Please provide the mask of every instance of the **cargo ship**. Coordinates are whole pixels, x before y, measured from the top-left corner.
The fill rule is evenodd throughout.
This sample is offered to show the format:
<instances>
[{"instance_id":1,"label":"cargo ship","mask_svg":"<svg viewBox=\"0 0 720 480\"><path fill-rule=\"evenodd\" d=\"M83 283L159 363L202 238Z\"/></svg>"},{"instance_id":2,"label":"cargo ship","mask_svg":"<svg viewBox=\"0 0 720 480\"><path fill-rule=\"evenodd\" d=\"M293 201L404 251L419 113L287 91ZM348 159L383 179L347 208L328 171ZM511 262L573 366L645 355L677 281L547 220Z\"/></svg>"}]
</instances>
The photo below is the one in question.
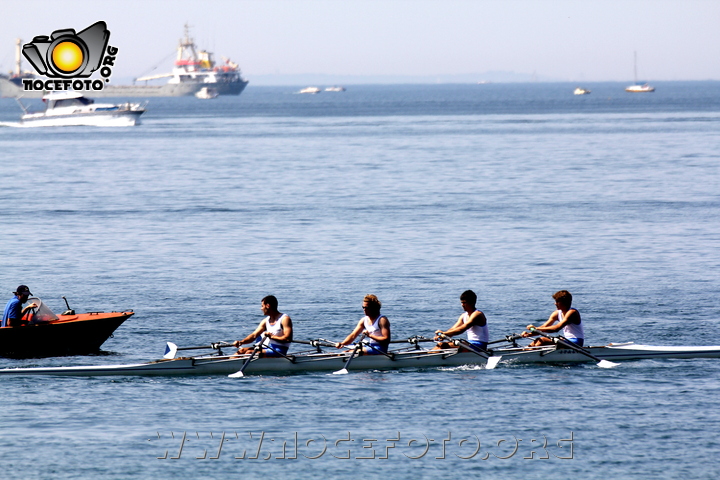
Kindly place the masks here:
<instances>
[{"instance_id":1,"label":"cargo ship","mask_svg":"<svg viewBox=\"0 0 720 480\"><path fill-rule=\"evenodd\" d=\"M239 95L249 83L242 76L238 65L223 56L223 65L217 65L211 52L198 49L189 34L189 28L186 23L183 37L179 43L173 72L136 78L133 85L105 85L103 90L91 92L92 97L132 97L193 96L202 89L210 87L219 95ZM43 78L30 71L23 71L21 64L21 39L16 39L16 59L14 71L8 75L0 74L0 96L7 97L41 98L48 91L24 91L22 80L27 79ZM163 84L152 84L148 83L162 79L169 79Z\"/></svg>"}]
</instances>

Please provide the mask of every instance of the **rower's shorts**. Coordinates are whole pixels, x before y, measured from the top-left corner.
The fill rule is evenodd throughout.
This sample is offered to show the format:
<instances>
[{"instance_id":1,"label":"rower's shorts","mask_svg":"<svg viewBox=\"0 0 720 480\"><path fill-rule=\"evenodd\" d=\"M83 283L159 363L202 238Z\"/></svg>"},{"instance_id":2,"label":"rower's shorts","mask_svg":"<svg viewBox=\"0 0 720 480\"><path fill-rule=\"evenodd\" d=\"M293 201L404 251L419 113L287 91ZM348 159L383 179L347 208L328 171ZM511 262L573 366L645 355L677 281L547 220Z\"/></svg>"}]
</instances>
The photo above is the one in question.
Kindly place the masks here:
<instances>
[{"instance_id":1,"label":"rower's shorts","mask_svg":"<svg viewBox=\"0 0 720 480\"><path fill-rule=\"evenodd\" d=\"M363 353L366 355L381 355L387 353L387 347L377 344L373 344L373 347L367 346L363 348Z\"/></svg>"},{"instance_id":2,"label":"rower's shorts","mask_svg":"<svg viewBox=\"0 0 720 480\"><path fill-rule=\"evenodd\" d=\"M473 341L468 341L470 344L478 348L483 350L487 350L488 343L487 342Z\"/></svg>"},{"instance_id":3,"label":"rower's shorts","mask_svg":"<svg viewBox=\"0 0 720 480\"><path fill-rule=\"evenodd\" d=\"M567 339L567 337L565 340L571 343L580 347L583 347L584 343L584 339L580 338Z\"/></svg>"},{"instance_id":4,"label":"rower's shorts","mask_svg":"<svg viewBox=\"0 0 720 480\"><path fill-rule=\"evenodd\" d=\"M290 346L272 345L272 348L263 348L263 353L265 357L279 357L282 355L286 355L289 347Z\"/></svg>"}]
</instances>

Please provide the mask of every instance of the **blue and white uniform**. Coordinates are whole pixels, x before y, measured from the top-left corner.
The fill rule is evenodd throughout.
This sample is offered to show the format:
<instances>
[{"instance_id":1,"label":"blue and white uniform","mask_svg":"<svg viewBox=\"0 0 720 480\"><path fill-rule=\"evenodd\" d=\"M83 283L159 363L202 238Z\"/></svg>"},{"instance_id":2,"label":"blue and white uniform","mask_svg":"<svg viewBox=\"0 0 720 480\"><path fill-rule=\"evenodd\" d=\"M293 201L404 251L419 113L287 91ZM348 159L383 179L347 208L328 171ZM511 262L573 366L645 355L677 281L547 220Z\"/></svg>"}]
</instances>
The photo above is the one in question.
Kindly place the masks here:
<instances>
[{"instance_id":1,"label":"blue and white uniform","mask_svg":"<svg viewBox=\"0 0 720 480\"><path fill-rule=\"evenodd\" d=\"M584 342L584 332L581 319L577 324L573 324L569 323L563 329L563 337L569 341L579 346L583 346ZM564 317L562 310L558 310L558 321L562 321ZM578 311L575 309L570 309L568 313L573 310ZM579 311L578 314L579 317Z\"/></svg>"},{"instance_id":2,"label":"blue and white uniform","mask_svg":"<svg viewBox=\"0 0 720 480\"><path fill-rule=\"evenodd\" d=\"M271 339L263 335L260 337L262 338L263 352L266 357L280 356L279 353L283 354L287 354L291 342L282 342L275 339ZM274 336L281 336L284 334L284 330L282 326L282 321L287 315L283 314L272 324L269 316L264 319L266 332L268 332Z\"/></svg>"},{"instance_id":3,"label":"blue and white uniform","mask_svg":"<svg viewBox=\"0 0 720 480\"><path fill-rule=\"evenodd\" d=\"M466 330L469 343L486 351L489 340L489 330L486 322L485 326L474 325ZM470 321L470 314L466 312L462 316L463 324L467 325Z\"/></svg>"},{"instance_id":4,"label":"blue and white uniform","mask_svg":"<svg viewBox=\"0 0 720 480\"><path fill-rule=\"evenodd\" d=\"M364 348L364 353L369 355L376 354L387 353L389 341L386 341L381 343L368 337L369 346ZM381 315L373 322L367 315L363 319L365 329L370 335L377 336L381 334L381 329L379 325L380 319L385 317Z\"/></svg>"}]
</instances>

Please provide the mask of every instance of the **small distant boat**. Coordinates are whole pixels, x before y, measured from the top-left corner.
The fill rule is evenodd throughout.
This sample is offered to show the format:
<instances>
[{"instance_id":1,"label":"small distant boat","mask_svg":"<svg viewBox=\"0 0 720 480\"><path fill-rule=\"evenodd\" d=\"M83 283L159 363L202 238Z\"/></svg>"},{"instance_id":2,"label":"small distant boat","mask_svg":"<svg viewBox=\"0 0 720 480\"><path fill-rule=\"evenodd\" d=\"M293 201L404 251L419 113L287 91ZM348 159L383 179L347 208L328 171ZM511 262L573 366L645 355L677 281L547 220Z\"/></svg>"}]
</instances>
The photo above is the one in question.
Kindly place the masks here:
<instances>
[{"instance_id":1,"label":"small distant boat","mask_svg":"<svg viewBox=\"0 0 720 480\"><path fill-rule=\"evenodd\" d=\"M634 85L629 86L625 88L625 92L636 93L641 93L654 92L655 88L651 86L647 83L640 85L637 79L637 55L634 51Z\"/></svg>"},{"instance_id":2,"label":"small distant boat","mask_svg":"<svg viewBox=\"0 0 720 480\"><path fill-rule=\"evenodd\" d=\"M217 90L213 88L209 87L204 87L194 94L196 95L195 96L200 99L213 99L219 96L219 94Z\"/></svg>"},{"instance_id":3,"label":"small distant boat","mask_svg":"<svg viewBox=\"0 0 720 480\"><path fill-rule=\"evenodd\" d=\"M297 93L306 94L317 94L321 92L321 89L317 87L307 87L301 90Z\"/></svg>"},{"instance_id":4,"label":"small distant boat","mask_svg":"<svg viewBox=\"0 0 720 480\"><path fill-rule=\"evenodd\" d=\"M45 95L42 100L46 105L46 109L40 112L30 113L17 98L18 103L25 113L21 117L20 122L22 126L32 127L49 126L133 126L140 123L140 117L145 111L146 104L134 103L112 104L96 103L91 99L84 97L80 92L72 91L64 91Z\"/></svg>"},{"instance_id":5,"label":"small distant boat","mask_svg":"<svg viewBox=\"0 0 720 480\"><path fill-rule=\"evenodd\" d=\"M574 95L586 95L591 93L591 90L582 88L581 87L577 87L574 91Z\"/></svg>"},{"instance_id":6,"label":"small distant boat","mask_svg":"<svg viewBox=\"0 0 720 480\"><path fill-rule=\"evenodd\" d=\"M347 90L344 87L340 86L331 86L333 87L329 87L325 88L325 91L328 92L343 92Z\"/></svg>"},{"instance_id":7,"label":"small distant boat","mask_svg":"<svg viewBox=\"0 0 720 480\"><path fill-rule=\"evenodd\" d=\"M625 88L626 93L627 92L636 93L655 92L655 88L646 83L642 85L633 85Z\"/></svg>"}]
</instances>

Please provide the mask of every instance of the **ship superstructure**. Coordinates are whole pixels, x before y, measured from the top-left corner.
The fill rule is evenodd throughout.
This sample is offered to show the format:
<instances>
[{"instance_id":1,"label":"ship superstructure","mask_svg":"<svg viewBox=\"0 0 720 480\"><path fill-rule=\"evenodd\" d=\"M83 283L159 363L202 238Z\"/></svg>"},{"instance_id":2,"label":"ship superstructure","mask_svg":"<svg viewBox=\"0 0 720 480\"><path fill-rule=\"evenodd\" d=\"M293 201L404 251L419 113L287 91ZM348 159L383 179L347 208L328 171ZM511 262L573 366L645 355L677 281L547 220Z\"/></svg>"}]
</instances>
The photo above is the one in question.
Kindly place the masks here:
<instances>
[{"instance_id":1,"label":"ship superstructure","mask_svg":"<svg viewBox=\"0 0 720 480\"><path fill-rule=\"evenodd\" d=\"M190 94L194 94L204 87L211 87L220 95L236 95L240 94L248 82L242 78L239 66L227 58L223 57L223 65L217 65L211 52L204 50L198 50L193 40L189 34L189 27L186 23L183 37L179 42L175 64L172 72L163 74L153 75L137 78L137 82L149 81L164 78L169 78L168 83L177 85L188 84L199 84L198 88Z\"/></svg>"}]
</instances>

